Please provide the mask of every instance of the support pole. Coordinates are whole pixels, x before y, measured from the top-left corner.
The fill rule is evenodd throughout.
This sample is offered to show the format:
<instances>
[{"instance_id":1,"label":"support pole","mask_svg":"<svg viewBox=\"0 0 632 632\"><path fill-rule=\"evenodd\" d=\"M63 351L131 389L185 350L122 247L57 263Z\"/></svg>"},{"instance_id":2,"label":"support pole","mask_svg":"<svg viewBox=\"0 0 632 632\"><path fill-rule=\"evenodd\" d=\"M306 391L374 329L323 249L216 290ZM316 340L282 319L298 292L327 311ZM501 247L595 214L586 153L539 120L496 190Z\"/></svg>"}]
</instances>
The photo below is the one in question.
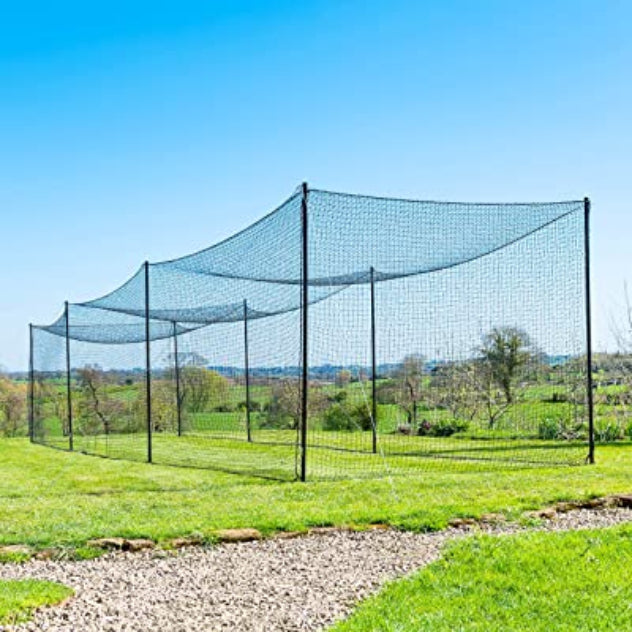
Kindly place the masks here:
<instances>
[{"instance_id":1,"label":"support pole","mask_svg":"<svg viewBox=\"0 0 632 632\"><path fill-rule=\"evenodd\" d=\"M376 337L375 314L375 291L374 268L370 267L370 288L371 310L371 344L372 386L372 450L374 454L377 453L377 406L376 383L377 366L376 361Z\"/></svg>"},{"instance_id":2,"label":"support pole","mask_svg":"<svg viewBox=\"0 0 632 632\"><path fill-rule=\"evenodd\" d=\"M71 382L71 364L70 349L69 326L69 306L68 301L65 301L65 332L66 354L66 378L67 400L67 418L69 438L69 448L72 452L74 448L73 443L73 422L72 405Z\"/></svg>"},{"instance_id":3,"label":"support pole","mask_svg":"<svg viewBox=\"0 0 632 632\"><path fill-rule=\"evenodd\" d=\"M147 437L147 462L152 464L152 425L151 402L151 367L150 330L150 318L149 275L149 263L146 261L144 265L145 275L145 320L146 352L146 415Z\"/></svg>"},{"instance_id":4,"label":"support pole","mask_svg":"<svg viewBox=\"0 0 632 632\"><path fill-rule=\"evenodd\" d=\"M302 241L302 267L301 290L301 332L302 336L301 353L302 370L301 375L301 414L300 437L301 447L300 470L300 481L306 481L307 451L308 395L308 307L309 296L308 289L308 221L307 205L308 187L307 183L302 183L301 213Z\"/></svg>"},{"instance_id":5,"label":"support pole","mask_svg":"<svg viewBox=\"0 0 632 632\"><path fill-rule=\"evenodd\" d=\"M174 353L174 364L176 384L176 395L177 417L177 433L179 437L182 436L181 393L180 374L177 329L177 324L174 320L173 325Z\"/></svg>"},{"instance_id":6,"label":"support pole","mask_svg":"<svg viewBox=\"0 0 632 632\"><path fill-rule=\"evenodd\" d=\"M31 442L34 442L34 390L35 386L34 381L34 358L33 335L33 325L29 323L29 393L28 391L29 399L29 437Z\"/></svg>"},{"instance_id":7,"label":"support pole","mask_svg":"<svg viewBox=\"0 0 632 632\"><path fill-rule=\"evenodd\" d=\"M245 359L244 357L245 375L246 403L246 422L247 438L248 442L252 442L251 429L251 413L250 390L249 363L248 331L248 313L247 300L244 300L244 349Z\"/></svg>"},{"instance_id":8,"label":"support pole","mask_svg":"<svg viewBox=\"0 0 632 632\"><path fill-rule=\"evenodd\" d=\"M593 383L592 368L592 331L591 308L590 271L590 214L591 204L590 200L587 196L584 200L584 235L585 257L585 298L586 320L586 349L587 393L588 418L589 432L589 445L588 462L593 465L595 461L594 419Z\"/></svg>"}]
</instances>

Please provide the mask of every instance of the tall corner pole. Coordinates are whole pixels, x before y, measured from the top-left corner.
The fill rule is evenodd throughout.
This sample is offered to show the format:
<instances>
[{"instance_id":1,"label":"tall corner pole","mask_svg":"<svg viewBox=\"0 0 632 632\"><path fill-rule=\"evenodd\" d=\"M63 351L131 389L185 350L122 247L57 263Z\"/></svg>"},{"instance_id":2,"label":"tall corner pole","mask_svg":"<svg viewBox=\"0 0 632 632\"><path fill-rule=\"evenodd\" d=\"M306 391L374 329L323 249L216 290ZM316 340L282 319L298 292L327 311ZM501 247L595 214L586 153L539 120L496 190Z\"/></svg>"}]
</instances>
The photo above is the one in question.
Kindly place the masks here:
<instances>
[{"instance_id":1,"label":"tall corner pole","mask_svg":"<svg viewBox=\"0 0 632 632\"><path fill-rule=\"evenodd\" d=\"M174 365L176 384L176 397L177 419L177 435L182 437L182 421L181 398L180 368L179 364L178 341L177 322L173 321L173 328L174 352Z\"/></svg>"},{"instance_id":2,"label":"tall corner pole","mask_svg":"<svg viewBox=\"0 0 632 632\"><path fill-rule=\"evenodd\" d=\"M301 379L301 416L300 437L301 447L300 470L300 480L305 482L307 473L307 435L308 413L308 306L309 299L308 286L308 210L307 206L308 190L308 185L304 182L302 186L301 213L302 251L301 300L301 331L302 335L301 348L301 360L302 364Z\"/></svg>"},{"instance_id":3,"label":"tall corner pole","mask_svg":"<svg viewBox=\"0 0 632 632\"><path fill-rule=\"evenodd\" d=\"M71 386L71 367L70 344L70 338L69 333L70 329L69 322L69 305L68 301L65 301L65 335L66 357L66 373L67 417L69 441L69 450L73 451L74 447L72 399Z\"/></svg>"},{"instance_id":4,"label":"tall corner pole","mask_svg":"<svg viewBox=\"0 0 632 632\"><path fill-rule=\"evenodd\" d=\"M246 408L246 421L247 441L252 443L251 424L251 412L250 389L249 362L249 352L248 329L248 308L247 301L245 298L243 303L244 311L244 359Z\"/></svg>"},{"instance_id":5,"label":"tall corner pole","mask_svg":"<svg viewBox=\"0 0 632 632\"><path fill-rule=\"evenodd\" d=\"M376 348L375 304L375 272L374 267L370 267L370 291L371 313L371 363L372 369L371 373L372 379L372 407L371 411L372 417L372 450L374 454L377 453L377 405L376 382L377 377Z\"/></svg>"},{"instance_id":6,"label":"tall corner pole","mask_svg":"<svg viewBox=\"0 0 632 632\"><path fill-rule=\"evenodd\" d=\"M586 348L587 399L588 413L589 435L589 446L588 461L591 465L595 463L594 417L593 375L592 374L592 329L591 306L591 288L590 283L591 279L590 266L590 216L591 204L590 200L587 196L584 200L584 241L585 263L585 286Z\"/></svg>"},{"instance_id":7,"label":"tall corner pole","mask_svg":"<svg viewBox=\"0 0 632 632\"><path fill-rule=\"evenodd\" d=\"M146 353L146 415L147 437L147 462L152 463L153 456L152 453L152 425L151 402L151 358L150 337L151 333L150 328L150 306L149 283L149 262L146 261L144 265L145 275L145 331Z\"/></svg>"},{"instance_id":8,"label":"tall corner pole","mask_svg":"<svg viewBox=\"0 0 632 632\"><path fill-rule=\"evenodd\" d=\"M29 437L31 442L34 442L34 392L35 388L34 377L34 355L33 332L33 325L29 323L29 381L28 398L29 410L28 414L29 416L28 420L29 424Z\"/></svg>"}]
</instances>

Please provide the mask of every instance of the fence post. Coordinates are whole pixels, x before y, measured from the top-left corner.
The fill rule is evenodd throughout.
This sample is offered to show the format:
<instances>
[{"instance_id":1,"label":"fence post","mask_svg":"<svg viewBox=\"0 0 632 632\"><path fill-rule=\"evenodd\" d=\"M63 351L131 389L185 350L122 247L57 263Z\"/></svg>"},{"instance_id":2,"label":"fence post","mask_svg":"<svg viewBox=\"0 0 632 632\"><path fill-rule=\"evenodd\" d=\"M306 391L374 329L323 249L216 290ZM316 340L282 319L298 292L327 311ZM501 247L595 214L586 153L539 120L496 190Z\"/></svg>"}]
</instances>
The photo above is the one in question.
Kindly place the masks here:
<instances>
[{"instance_id":1,"label":"fence post","mask_svg":"<svg viewBox=\"0 0 632 632\"><path fill-rule=\"evenodd\" d=\"M589 447L588 462L594 465L595 461L594 420L593 385L592 368L592 332L591 309L590 270L590 214L591 204L590 200L587 196L584 200L584 235L585 257L585 298L586 320L586 344L587 396L589 431Z\"/></svg>"},{"instance_id":2,"label":"fence post","mask_svg":"<svg viewBox=\"0 0 632 632\"><path fill-rule=\"evenodd\" d=\"M370 267L370 288L371 310L371 344L372 386L372 450L374 454L377 453L377 410L376 379L377 368L376 359L376 337L375 314L375 289L374 268Z\"/></svg>"},{"instance_id":3,"label":"fence post","mask_svg":"<svg viewBox=\"0 0 632 632\"><path fill-rule=\"evenodd\" d=\"M145 279L145 315L146 359L146 413L147 435L147 459L148 463L152 463L152 426L151 403L151 360L150 337L151 333L150 328L150 308L149 285L149 264L147 260L144 265Z\"/></svg>"},{"instance_id":4,"label":"fence post","mask_svg":"<svg viewBox=\"0 0 632 632\"><path fill-rule=\"evenodd\" d=\"M31 442L34 442L34 366L33 330L33 325L29 323L29 389L28 393L29 411L29 437Z\"/></svg>"},{"instance_id":5,"label":"fence post","mask_svg":"<svg viewBox=\"0 0 632 632\"><path fill-rule=\"evenodd\" d=\"M69 306L68 301L65 301L65 332L66 354L66 377L67 399L67 416L69 439L69 448L71 452L74 448L72 403L71 386L71 364L70 349L69 326Z\"/></svg>"},{"instance_id":6,"label":"fence post","mask_svg":"<svg viewBox=\"0 0 632 632\"><path fill-rule=\"evenodd\" d=\"M302 340L301 345L301 360L302 364L301 381L301 417L300 436L301 448L300 471L300 480L305 482L307 473L306 469L307 463L306 457L307 447L308 399L308 322L308 303L309 299L308 284L308 216L307 207L308 185L304 182L302 186L301 213L302 251L301 282L301 314L302 318L301 325Z\"/></svg>"},{"instance_id":7,"label":"fence post","mask_svg":"<svg viewBox=\"0 0 632 632\"><path fill-rule=\"evenodd\" d=\"M177 322L173 321L173 328L174 350L174 364L176 384L176 395L177 417L177 436L182 436L181 400L180 370L179 363L177 327Z\"/></svg>"},{"instance_id":8,"label":"fence post","mask_svg":"<svg viewBox=\"0 0 632 632\"><path fill-rule=\"evenodd\" d=\"M248 311L247 300L244 299L244 352L245 356L244 360L245 370L246 407L246 419L247 441L252 443L251 428L251 416L250 409L251 405L250 398L249 358L248 335Z\"/></svg>"}]
</instances>

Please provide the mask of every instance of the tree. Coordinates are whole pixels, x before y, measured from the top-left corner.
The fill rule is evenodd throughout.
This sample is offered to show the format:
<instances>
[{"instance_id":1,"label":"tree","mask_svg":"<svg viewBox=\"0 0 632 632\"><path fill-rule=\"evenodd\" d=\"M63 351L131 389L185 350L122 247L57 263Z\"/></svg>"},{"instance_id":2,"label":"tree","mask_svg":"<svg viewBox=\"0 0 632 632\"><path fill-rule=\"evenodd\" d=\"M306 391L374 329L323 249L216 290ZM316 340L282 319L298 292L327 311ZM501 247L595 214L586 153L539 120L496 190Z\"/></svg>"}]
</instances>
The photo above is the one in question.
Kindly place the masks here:
<instances>
[{"instance_id":1,"label":"tree","mask_svg":"<svg viewBox=\"0 0 632 632\"><path fill-rule=\"evenodd\" d=\"M171 380L152 380L151 391L151 416L152 430L156 432L165 432L170 431L174 432L177 428L177 420L176 397L175 386ZM147 404L147 391L143 388L134 402L133 409L136 428L129 428L133 431L145 430L146 426Z\"/></svg>"},{"instance_id":2,"label":"tree","mask_svg":"<svg viewBox=\"0 0 632 632\"><path fill-rule=\"evenodd\" d=\"M416 429L417 425L417 416L418 408L422 395L422 383L424 372L424 360L422 356L417 354L406 356L403 360L401 367L396 371L395 376L398 386L396 396L396 400L406 413L408 422L412 429Z\"/></svg>"},{"instance_id":3,"label":"tree","mask_svg":"<svg viewBox=\"0 0 632 632\"><path fill-rule=\"evenodd\" d=\"M87 366L76 371L81 396L78 403L78 416L83 423L82 431L86 434L97 434L102 431L106 434L110 433L115 425L123 416L125 409L123 402L112 397L107 389L109 385L105 374L99 367Z\"/></svg>"},{"instance_id":4,"label":"tree","mask_svg":"<svg viewBox=\"0 0 632 632\"><path fill-rule=\"evenodd\" d=\"M527 364L532 355L530 349L531 343L526 333L516 328L505 327L503 328L495 328L483 338L483 343L480 349L481 359L486 370L492 382L496 384L502 391L507 404L513 403L514 397L514 384L521 368Z\"/></svg>"},{"instance_id":5,"label":"tree","mask_svg":"<svg viewBox=\"0 0 632 632\"><path fill-rule=\"evenodd\" d=\"M298 429L302 414L301 407L302 403L300 383L294 379L281 379L274 382L271 387L271 396L266 408L266 414L262 422L262 426L273 428ZM308 402L307 411L309 416L321 414L331 404L323 390L311 384L308 393Z\"/></svg>"},{"instance_id":6,"label":"tree","mask_svg":"<svg viewBox=\"0 0 632 632\"><path fill-rule=\"evenodd\" d=\"M226 402L229 392L229 384L227 379L216 372L203 367L191 366L184 366L180 372L180 404L183 410L193 413L203 412L212 401L216 407Z\"/></svg>"},{"instance_id":7,"label":"tree","mask_svg":"<svg viewBox=\"0 0 632 632\"><path fill-rule=\"evenodd\" d=\"M482 406L480 376L475 362L468 361L450 363L440 368L435 375L431 383L430 395L434 407L448 409L455 419L460 419L470 422L476 418Z\"/></svg>"},{"instance_id":8,"label":"tree","mask_svg":"<svg viewBox=\"0 0 632 632\"><path fill-rule=\"evenodd\" d=\"M347 386L350 382L352 377L352 373L347 369L342 369L335 375L335 383L337 387L343 388Z\"/></svg>"},{"instance_id":9,"label":"tree","mask_svg":"<svg viewBox=\"0 0 632 632\"><path fill-rule=\"evenodd\" d=\"M24 384L19 384L7 378L0 377L0 431L6 436L16 436L21 432L25 424L26 400L26 388Z\"/></svg>"},{"instance_id":10,"label":"tree","mask_svg":"<svg viewBox=\"0 0 632 632\"><path fill-rule=\"evenodd\" d=\"M531 343L526 333L518 329L510 327L495 328L483 337L482 345L479 350L477 385L486 412L490 428L494 427L497 421L515 401L515 384L520 373L533 355L531 349Z\"/></svg>"}]
</instances>

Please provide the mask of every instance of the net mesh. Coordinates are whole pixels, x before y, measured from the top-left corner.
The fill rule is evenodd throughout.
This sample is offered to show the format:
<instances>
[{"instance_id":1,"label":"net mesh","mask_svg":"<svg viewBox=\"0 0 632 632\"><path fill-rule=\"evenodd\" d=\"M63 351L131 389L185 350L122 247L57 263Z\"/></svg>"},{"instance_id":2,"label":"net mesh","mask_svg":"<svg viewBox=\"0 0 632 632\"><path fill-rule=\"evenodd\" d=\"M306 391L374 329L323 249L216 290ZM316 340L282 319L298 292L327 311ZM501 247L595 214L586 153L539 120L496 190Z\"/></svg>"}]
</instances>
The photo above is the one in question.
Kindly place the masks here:
<instances>
[{"instance_id":1,"label":"net mesh","mask_svg":"<svg viewBox=\"0 0 632 632\"><path fill-rule=\"evenodd\" d=\"M69 305L56 322L32 330L32 437L35 442L106 456L227 470L284 479L370 475L422 467L426 458L536 463L579 463L585 459L589 439L586 376L584 201L537 204L461 204L389 199L300 189L282 205L252 226L215 246L175 260L145 265L116 291L87 303Z\"/></svg>"}]
</instances>

